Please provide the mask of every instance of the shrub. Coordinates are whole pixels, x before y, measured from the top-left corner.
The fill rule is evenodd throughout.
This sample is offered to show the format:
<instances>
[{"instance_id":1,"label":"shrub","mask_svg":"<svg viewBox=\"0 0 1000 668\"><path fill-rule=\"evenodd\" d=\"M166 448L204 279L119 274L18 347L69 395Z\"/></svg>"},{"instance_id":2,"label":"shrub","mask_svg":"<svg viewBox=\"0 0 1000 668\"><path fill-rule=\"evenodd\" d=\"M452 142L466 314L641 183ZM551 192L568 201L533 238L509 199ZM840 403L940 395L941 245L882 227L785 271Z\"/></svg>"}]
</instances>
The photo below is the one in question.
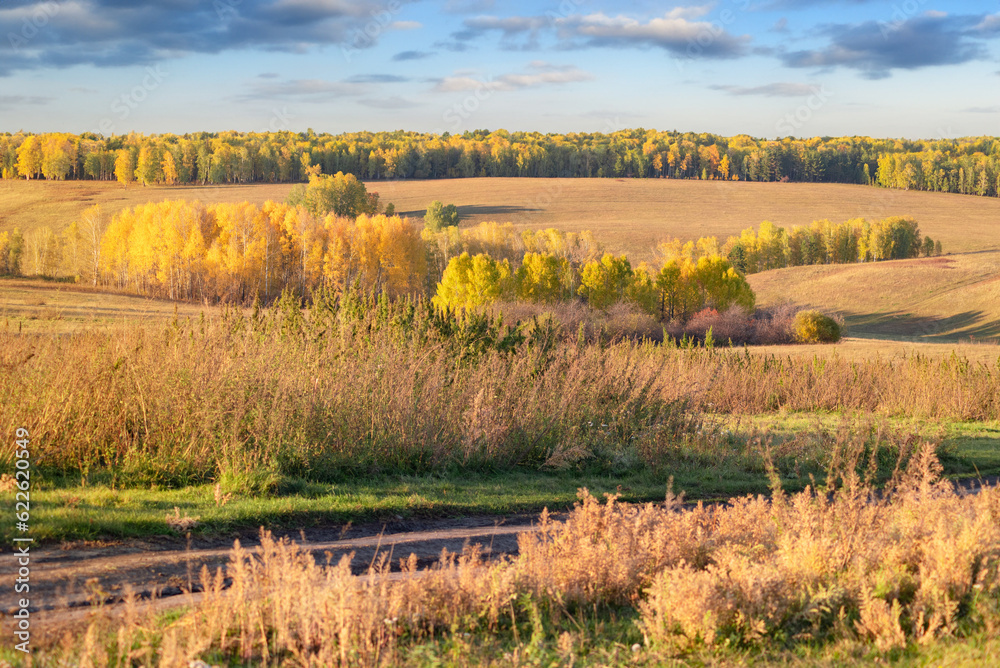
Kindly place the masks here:
<instances>
[{"instance_id":1,"label":"shrub","mask_svg":"<svg viewBox=\"0 0 1000 668\"><path fill-rule=\"evenodd\" d=\"M435 200L428 207L424 217L425 221L425 226L432 231L436 232L448 227L457 226L461 217L455 204L444 205L441 201Z\"/></svg>"},{"instance_id":2,"label":"shrub","mask_svg":"<svg viewBox=\"0 0 1000 668\"><path fill-rule=\"evenodd\" d=\"M793 324L793 330L796 341L803 343L835 343L841 339L841 329L839 324L832 318L814 310L802 311L796 314Z\"/></svg>"}]
</instances>

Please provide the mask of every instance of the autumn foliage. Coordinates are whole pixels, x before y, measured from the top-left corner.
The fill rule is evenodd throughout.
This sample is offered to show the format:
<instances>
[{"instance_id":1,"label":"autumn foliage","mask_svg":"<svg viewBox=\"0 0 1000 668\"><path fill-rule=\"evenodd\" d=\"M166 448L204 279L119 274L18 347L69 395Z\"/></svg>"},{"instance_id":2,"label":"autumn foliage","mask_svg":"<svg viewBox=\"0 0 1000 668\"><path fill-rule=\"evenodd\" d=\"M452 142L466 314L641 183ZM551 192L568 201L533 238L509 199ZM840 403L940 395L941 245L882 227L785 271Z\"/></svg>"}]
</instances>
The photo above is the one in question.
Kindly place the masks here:
<instances>
[{"instance_id":1,"label":"autumn foliage","mask_svg":"<svg viewBox=\"0 0 1000 668\"><path fill-rule=\"evenodd\" d=\"M229 203L207 206L183 200L146 204L121 211L112 219L101 241L99 271L110 284L119 289L178 299L240 301L274 297L287 287L304 295L324 284L340 289L355 283L366 290L396 295L413 293L421 287L427 263L418 229L405 219L381 215L346 218L331 214L319 219L302 208L270 201L261 206L245 203Z\"/></svg>"},{"instance_id":2,"label":"autumn foliage","mask_svg":"<svg viewBox=\"0 0 1000 668\"><path fill-rule=\"evenodd\" d=\"M478 130L448 136L411 132L359 132L336 135L308 132L237 133L233 132L149 135L131 134L107 138L89 133L0 134L0 174L3 178L92 179L142 183L193 184L303 182L315 166L327 174L343 172L365 180L404 178L537 177L659 178L772 182L818 182L854 184L994 197L1000 192L1000 142L994 136L911 141L854 136L771 140L640 128L604 133L551 134Z\"/></svg>"}]
</instances>

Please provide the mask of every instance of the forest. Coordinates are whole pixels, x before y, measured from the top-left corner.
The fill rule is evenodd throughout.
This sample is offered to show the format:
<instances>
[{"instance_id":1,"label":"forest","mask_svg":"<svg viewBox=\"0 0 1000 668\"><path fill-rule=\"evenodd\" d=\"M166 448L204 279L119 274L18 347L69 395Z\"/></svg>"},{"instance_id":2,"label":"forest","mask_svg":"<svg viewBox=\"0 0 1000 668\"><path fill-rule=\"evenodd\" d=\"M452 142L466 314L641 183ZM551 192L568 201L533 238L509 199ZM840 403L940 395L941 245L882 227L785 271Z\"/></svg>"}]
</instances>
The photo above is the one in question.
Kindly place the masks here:
<instances>
[{"instance_id":1,"label":"forest","mask_svg":"<svg viewBox=\"0 0 1000 668\"><path fill-rule=\"evenodd\" d=\"M862 137L764 138L636 129L604 133L551 134L481 130L439 135L405 131L332 134L309 132L240 133L236 132L148 135L134 133L109 137L88 133L0 134L0 175L7 179L83 179L145 184L204 184L306 182L310 167L318 166L326 174L345 172L364 180L484 177L601 177L845 183L993 197L1000 193L1000 138L978 137L913 140Z\"/></svg>"}]
</instances>

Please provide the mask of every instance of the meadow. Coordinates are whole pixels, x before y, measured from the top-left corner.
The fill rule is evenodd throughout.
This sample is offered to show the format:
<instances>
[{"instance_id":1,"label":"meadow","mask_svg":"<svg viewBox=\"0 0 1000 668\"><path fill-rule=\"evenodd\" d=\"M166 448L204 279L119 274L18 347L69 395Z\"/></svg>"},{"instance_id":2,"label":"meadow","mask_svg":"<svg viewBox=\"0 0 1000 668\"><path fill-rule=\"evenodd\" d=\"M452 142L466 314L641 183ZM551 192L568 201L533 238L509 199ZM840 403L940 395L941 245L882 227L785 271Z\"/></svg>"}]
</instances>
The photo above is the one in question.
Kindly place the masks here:
<instances>
[{"instance_id":1,"label":"meadow","mask_svg":"<svg viewBox=\"0 0 1000 668\"><path fill-rule=\"evenodd\" d=\"M388 563L374 564L368 579L355 579L346 564L319 566L289 543L265 535L263 561L236 550L227 577L205 574L206 598L186 611L150 618L134 613L122 630L99 621L72 642L53 641L40 660L109 664L349 665L520 664L686 664L867 665L873 661L974 665L997 650L1000 549L997 494L956 497L948 480L981 481L1000 475L1000 238L995 233L1000 203L994 199L836 185L649 180L467 179L371 184L400 213L418 217L433 199L458 204L464 226L495 219L525 229L592 230L607 249L643 260L664 237L728 236L767 219L782 225L908 214L945 247L946 256L865 264L795 267L750 275L759 306L810 305L842 316L850 334L840 344L744 347L618 335L601 313L569 326L541 316L514 323L495 314L441 314L420 300L382 301L351 293L306 307L290 297L263 309L213 306L104 293L66 282L0 278L0 435L9 442L21 424L30 428L36 473L33 534L44 544L154 537L247 535L263 525L283 534L337 523L571 509L568 519L523 540L518 556L489 563L473 550L401 579L384 577ZM96 202L113 210L153 200L187 198L208 202L283 200L290 186L152 187L0 180L0 228L62 225ZM730 504L680 507L675 495ZM182 530L169 521L170 509L192 521ZM290 614L303 599L319 614Z\"/></svg>"},{"instance_id":2,"label":"meadow","mask_svg":"<svg viewBox=\"0 0 1000 668\"><path fill-rule=\"evenodd\" d=\"M1000 213L1000 201L993 198L875 188L840 184L767 183L647 179L468 178L439 180L406 180L367 182L368 191L377 191L383 203L394 203L397 214L420 217L433 200L457 204L463 228L486 221L511 222L520 229L556 228L566 232L592 231L612 253L626 253L637 261L650 260L657 244L669 236L685 240L715 235L723 240L765 220L787 227L823 219L839 222L859 217L878 218L895 215L913 215L924 233L941 240L949 253L1000 249L996 226ZM24 232L46 224L58 232L94 204L101 204L108 215L138 204L172 199L198 200L204 203L285 201L293 186L288 184L205 186L122 186L116 183L77 181L64 182L0 180L0 232L18 227Z\"/></svg>"},{"instance_id":3,"label":"meadow","mask_svg":"<svg viewBox=\"0 0 1000 668\"><path fill-rule=\"evenodd\" d=\"M842 314L852 337L948 343L996 341L1000 319L1000 283L995 280L998 263L1000 204L996 199L834 184L754 183L648 179L574 179L480 178L420 181L383 181L368 184L403 215L422 216L431 200L456 203L463 228L487 221L512 222L517 229L557 228L571 233L590 229L608 251L626 253L635 262L654 259L656 244L667 238L693 239L714 235L723 240L765 220L788 227L823 219L839 222L857 217L914 216L924 233L942 242L948 256L868 265L795 267L749 276L761 307L791 303ZM0 231L48 226L57 231L79 217L86 208L98 202L108 214L149 201L185 199L211 203L243 200L259 204L270 199L282 200L290 193L291 185L158 186L122 188L118 183L2 180L0 184ZM4 313L21 318L20 327L36 327L41 319L57 319L65 329L75 327L86 318L53 292L27 295L23 284L12 292L14 283L0 283ZM173 305L136 301L121 308L132 313L148 308L172 313ZM195 312L180 303L181 314Z\"/></svg>"}]
</instances>

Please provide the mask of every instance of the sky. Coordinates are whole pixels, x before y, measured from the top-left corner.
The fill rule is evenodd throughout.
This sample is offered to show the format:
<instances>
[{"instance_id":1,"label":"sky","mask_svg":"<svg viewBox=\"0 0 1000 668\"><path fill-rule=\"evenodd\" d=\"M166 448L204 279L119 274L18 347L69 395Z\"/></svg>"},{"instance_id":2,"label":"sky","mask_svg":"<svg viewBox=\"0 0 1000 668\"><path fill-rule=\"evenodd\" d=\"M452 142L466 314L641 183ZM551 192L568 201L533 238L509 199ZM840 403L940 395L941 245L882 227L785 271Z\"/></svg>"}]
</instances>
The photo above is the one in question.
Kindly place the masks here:
<instances>
[{"instance_id":1,"label":"sky","mask_svg":"<svg viewBox=\"0 0 1000 668\"><path fill-rule=\"evenodd\" d=\"M553 132L605 132L638 127L772 138L854 135L932 139L1000 133L1000 2L953 0L721 0L703 4L593 0L358 0L0 0L0 132L180 133L221 130L342 132L392 130L459 133L478 129Z\"/></svg>"}]
</instances>

